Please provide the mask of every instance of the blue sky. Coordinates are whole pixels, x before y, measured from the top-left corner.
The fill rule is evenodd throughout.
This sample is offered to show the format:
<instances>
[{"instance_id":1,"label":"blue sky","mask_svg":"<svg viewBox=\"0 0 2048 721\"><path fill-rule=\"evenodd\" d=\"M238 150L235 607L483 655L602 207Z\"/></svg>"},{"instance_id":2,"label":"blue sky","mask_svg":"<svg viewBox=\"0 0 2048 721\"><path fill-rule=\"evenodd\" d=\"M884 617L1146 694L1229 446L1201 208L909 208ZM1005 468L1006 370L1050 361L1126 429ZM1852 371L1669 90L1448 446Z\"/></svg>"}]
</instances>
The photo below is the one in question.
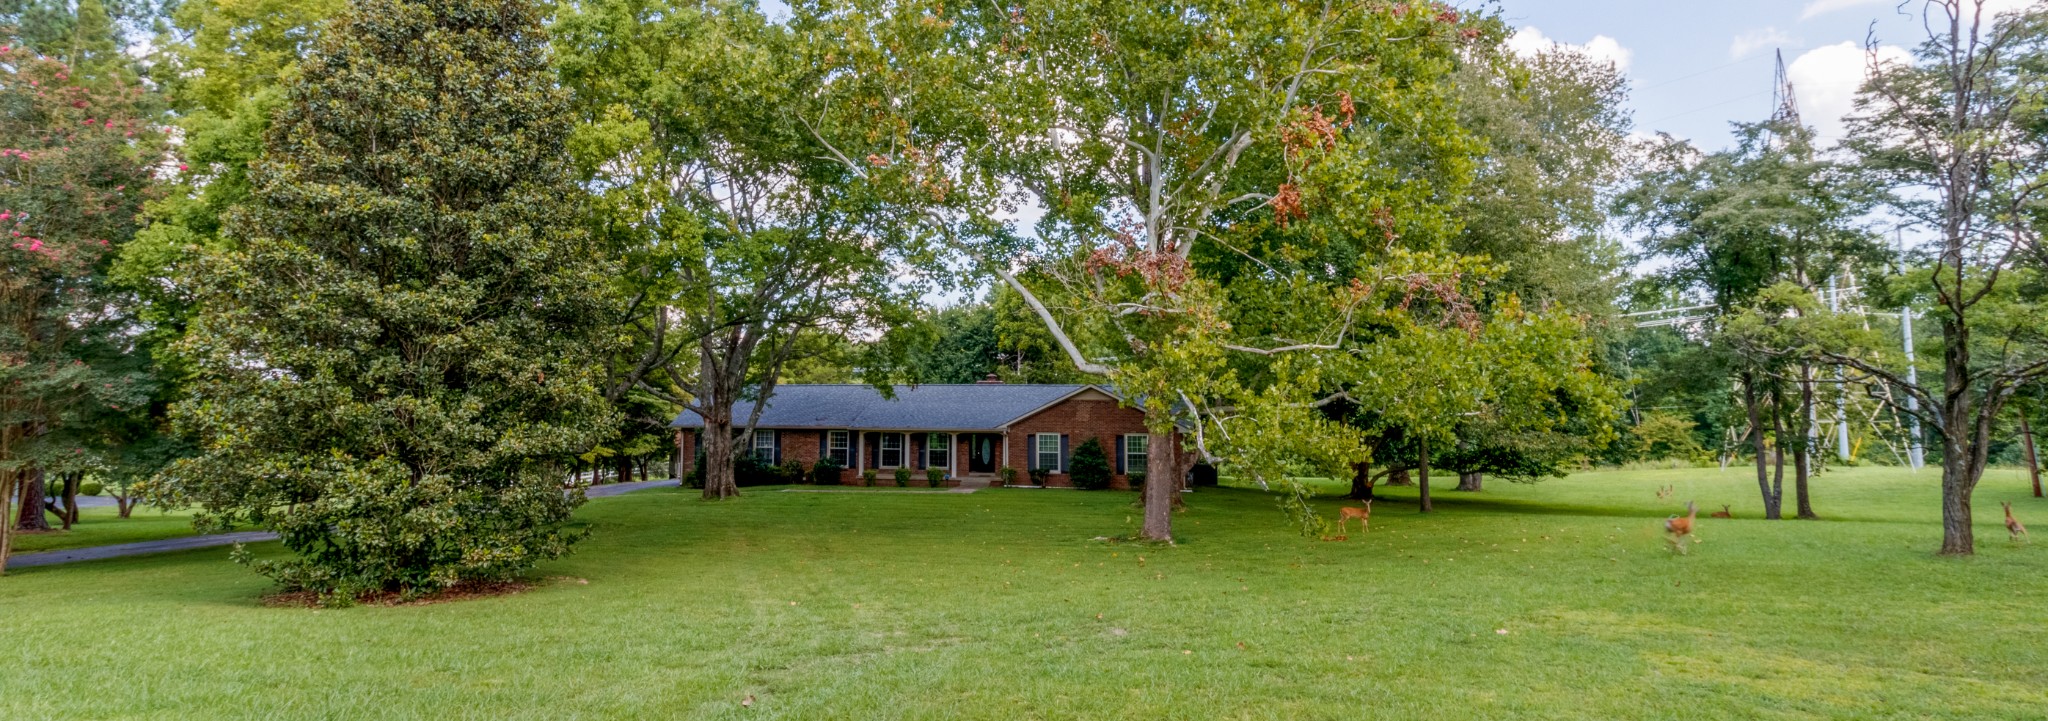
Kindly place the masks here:
<instances>
[{"instance_id":1,"label":"blue sky","mask_svg":"<svg viewBox=\"0 0 2048 721\"><path fill-rule=\"evenodd\" d=\"M1863 75L1865 38L1873 33L1887 55L1900 57L1924 36L1918 15L1921 0L1909 0L1905 6L1912 15L1901 15L1899 0L1500 0L1504 16L1521 31L1516 41L1528 48L1553 42L1574 44L1618 62L1632 81L1631 103L1638 132L1668 132L1711 150L1732 144L1729 122L1762 120L1771 114L1775 50L1783 50L1804 121L1818 130L1824 142L1839 139L1842 115L1850 111L1853 94ZM1999 10L2024 5L2027 0L1988 0L1987 7Z\"/></svg>"}]
</instances>

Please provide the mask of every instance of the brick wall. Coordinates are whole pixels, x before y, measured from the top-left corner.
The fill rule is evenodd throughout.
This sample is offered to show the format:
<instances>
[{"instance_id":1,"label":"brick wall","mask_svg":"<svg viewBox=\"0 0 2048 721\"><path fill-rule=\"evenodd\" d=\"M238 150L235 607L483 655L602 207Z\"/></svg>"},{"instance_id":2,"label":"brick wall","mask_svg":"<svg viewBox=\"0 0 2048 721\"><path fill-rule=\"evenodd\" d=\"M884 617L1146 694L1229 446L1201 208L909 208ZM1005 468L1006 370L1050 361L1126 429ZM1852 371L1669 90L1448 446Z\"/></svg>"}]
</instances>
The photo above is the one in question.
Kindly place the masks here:
<instances>
[{"instance_id":1,"label":"brick wall","mask_svg":"<svg viewBox=\"0 0 2048 721\"><path fill-rule=\"evenodd\" d=\"M1032 434L1051 433L1067 435L1069 452L1088 438L1097 438L1109 456L1114 470L1118 435L1145 435L1144 414L1140 411L1125 407L1108 398L1094 399L1076 397L1060 403L1015 423L1009 429L1008 455L1003 458L1003 464L1017 469L1019 483L1028 483ZM1056 472L1047 481L1049 485L1057 487L1072 487L1071 479L1065 474ZM1126 474L1115 474L1112 480L1112 488L1128 488Z\"/></svg>"}]
</instances>

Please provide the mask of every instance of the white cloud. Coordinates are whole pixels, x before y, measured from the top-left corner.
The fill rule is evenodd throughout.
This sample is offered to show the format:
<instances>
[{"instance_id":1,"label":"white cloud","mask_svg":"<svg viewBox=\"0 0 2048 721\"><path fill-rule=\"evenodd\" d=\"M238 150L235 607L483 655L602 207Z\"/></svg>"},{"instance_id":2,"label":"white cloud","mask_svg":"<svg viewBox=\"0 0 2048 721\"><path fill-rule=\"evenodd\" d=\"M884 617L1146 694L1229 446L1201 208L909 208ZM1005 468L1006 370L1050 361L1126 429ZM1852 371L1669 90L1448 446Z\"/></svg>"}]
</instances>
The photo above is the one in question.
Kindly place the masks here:
<instances>
[{"instance_id":1,"label":"white cloud","mask_svg":"<svg viewBox=\"0 0 2048 721\"><path fill-rule=\"evenodd\" d=\"M1801 118L1806 124L1814 128L1822 144L1840 140L1845 132L1844 117L1852 112L1856 93L1867 76L1869 58L1866 49L1856 42L1844 42L1812 49L1795 59L1787 66L1787 74L1793 86ZM1903 47L1885 45L1877 48L1878 57L1885 62L1909 62L1911 57Z\"/></svg>"},{"instance_id":2,"label":"white cloud","mask_svg":"<svg viewBox=\"0 0 2048 721\"><path fill-rule=\"evenodd\" d=\"M1729 52L1731 60L1738 60L1760 49L1774 46L1789 45L1797 45L1799 41L1774 27L1766 27L1745 32L1733 39Z\"/></svg>"},{"instance_id":3,"label":"white cloud","mask_svg":"<svg viewBox=\"0 0 2048 721\"><path fill-rule=\"evenodd\" d=\"M1619 72L1627 73L1634 53L1611 37L1598 34L1584 44L1563 43L1553 40L1533 26L1525 26L1517 31L1506 44L1512 52L1526 57L1558 47L1582 53L1592 58L1612 63Z\"/></svg>"},{"instance_id":4,"label":"white cloud","mask_svg":"<svg viewBox=\"0 0 2048 721\"><path fill-rule=\"evenodd\" d=\"M1800 17L1802 21L1821 15L1861 7L1889 7L1898 5L1897 0L1812 0L1804 8ZM2036 0L1982 0L1984 9L1988 15L2015 10L2031 5ZM1964 0L1966 9L1972 0Z\"/></svg>"}]
</instances>

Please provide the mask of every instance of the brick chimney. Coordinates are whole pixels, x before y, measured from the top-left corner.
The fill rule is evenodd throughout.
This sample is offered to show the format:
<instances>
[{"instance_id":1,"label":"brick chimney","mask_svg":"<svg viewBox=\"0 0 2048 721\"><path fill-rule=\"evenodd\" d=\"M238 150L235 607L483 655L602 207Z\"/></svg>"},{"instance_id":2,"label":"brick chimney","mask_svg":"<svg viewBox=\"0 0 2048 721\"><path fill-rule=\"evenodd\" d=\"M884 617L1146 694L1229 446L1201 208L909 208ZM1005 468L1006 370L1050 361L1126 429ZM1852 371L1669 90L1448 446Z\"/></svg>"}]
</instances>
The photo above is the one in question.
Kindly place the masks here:
<instances>
[{"instance_id":1,"label":"brick chimney","mask_svg":"<svg viewBox=\"0 0 2048 721\"><path fill-rule=\"evenodd\" d=\"M977 382L977 384L1003 384L1004 382L994 373L989 373L984 378Z\"/></svg>"}]
</instances>

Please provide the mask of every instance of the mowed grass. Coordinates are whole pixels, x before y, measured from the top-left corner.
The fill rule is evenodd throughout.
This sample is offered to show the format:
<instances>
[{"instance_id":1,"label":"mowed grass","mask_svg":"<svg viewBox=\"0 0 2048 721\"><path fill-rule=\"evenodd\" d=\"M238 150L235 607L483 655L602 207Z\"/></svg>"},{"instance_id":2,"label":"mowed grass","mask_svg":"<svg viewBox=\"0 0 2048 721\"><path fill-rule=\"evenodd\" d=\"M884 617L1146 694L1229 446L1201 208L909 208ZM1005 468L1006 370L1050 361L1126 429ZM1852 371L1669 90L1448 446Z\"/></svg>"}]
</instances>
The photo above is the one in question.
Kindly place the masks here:
<instances>
[{"instance_id":1,"label":"mowed grass","mask_svg":"<svg viewBox=\"0 0 2048 721\"><path fill-rule=\"evenodd\" d=\"M119 518L117 509L112 507L89 507L80 510L80 519L70 531L60 530L38 533L21 533L14 536L13 549L15 553L25 553L157 540L195 535L190 513L186 511L165 511L148 507L135 508L128 519ZM59 524L52 520L52 528L57 529Z\"/></svg>"},{"instance_id":2,"label":"mowed grass","mask_svg":"<svg viewBox=\"0 0 2048 721\"><path fill-rule=\"evenodd\" d=\"M1405 488L1375 506L1373 530L1339 543L1297 537L1269 495L1248 489L1201 490L1175 520L1182 544L1168 549L1094 540L1133 532L1138 521L1128 493L1012 490L967 494L783 493L753 488L740 500L707 504L684 492L658 490L593 501L578 514L594 533L573 556L540 569L552 582L519 595L426 606L312 610L261 606L267 582L228 562L226 549L23 570L0 581L0 635L21 641L0 671L0 718L389 719L1809 719L2044 718L2048 699L2048 547L2008 544L1996 502L2009 499L2048 530L2048 502L2028 498L2017 475L1995 470L1979 493L1980 556L1937 559L1936 473L1852 468L1816 481L1821 522L1758 521L1753 479L1739 469L1590 473L1530 486L1492 482L1483 494L1438 491L1438 513L1418 515ZM1700 545L1685 558L1666 552L1658 522L1687 499L1735 506L1737 520L1700 519ZM1679 490L1667 501L1652 492L1667 482Z\"/></svg>"}]
</instances>

